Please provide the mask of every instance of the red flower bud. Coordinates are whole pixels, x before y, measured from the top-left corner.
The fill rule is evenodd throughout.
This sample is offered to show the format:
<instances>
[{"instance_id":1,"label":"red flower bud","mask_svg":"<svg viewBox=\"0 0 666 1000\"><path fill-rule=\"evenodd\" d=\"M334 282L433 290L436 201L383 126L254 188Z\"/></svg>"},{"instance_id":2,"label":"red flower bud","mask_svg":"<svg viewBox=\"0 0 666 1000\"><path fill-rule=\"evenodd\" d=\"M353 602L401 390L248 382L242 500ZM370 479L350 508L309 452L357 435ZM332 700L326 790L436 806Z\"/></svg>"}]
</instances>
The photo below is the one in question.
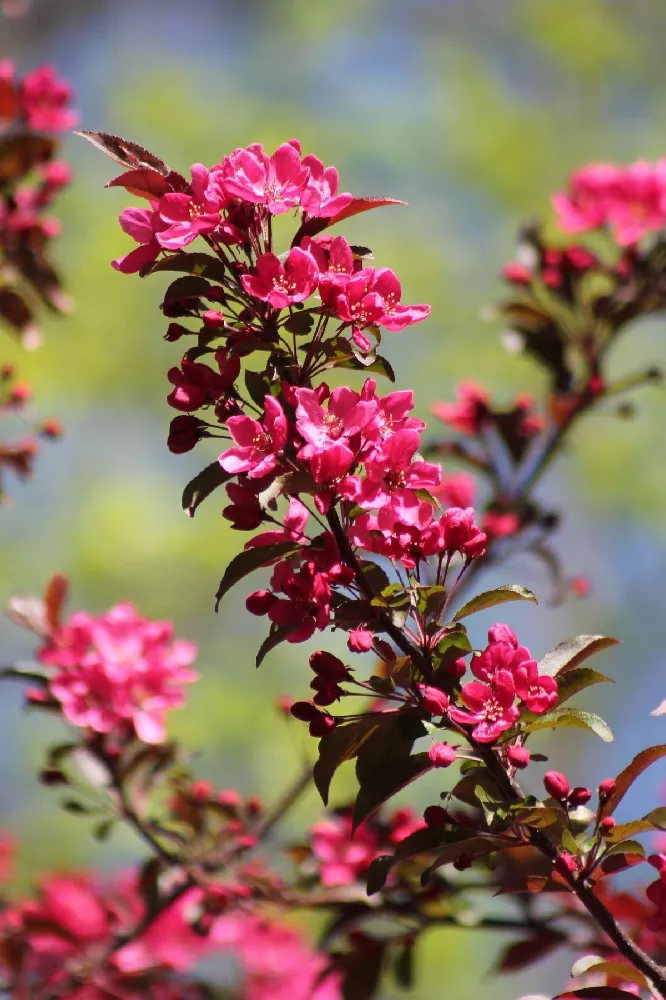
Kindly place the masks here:
<instances>
[{"instance_id":1,"label":"red flower bud","mask_svg":"<svg viewBox=\"0 0 666 1000\"><path fill-rule=\"evenodd\" d=\"M573 855L565 851L559 852L555 863L555 867L560 873L565 875L574 873L576 870L576 860Z\"/></svg>"},{"instance_id":2,"label":"red flower bud","mask_svg":"<svg viewBox=\"0 0 666 1000\"><path fill-rule=\"evenodd\" d=\"M339 681L345 678L347 669L343 663L339 658L328 652L324 651L316 651L310 656L309 663L310 667L318 676L323 678L328 681L335 682Z\"/></svg>"},{"instance_id":3,"label":"red flower bud","mask_svg":"<svg viewBox=\"0 0 666 1000\"><path fill-rule=\"evenodd\" d=\"M172 419L169 429L167 444L170 451L175 454L185 453L193 449L198 442L206 433L206 426L200 419L188 414L182 414Z\"/></svg>"},{"instance_id":4,"label":"red flower bud","mask_svg":"<svg viewBox=\"0 0 666 1000\"><path fill-rule=\"evenodd\" d=\"M270 591L264 590L251 593L246 599L246 608L249 613L258 616L266 615L277 599Z\"/></svg>"},{"instance_id":5,"label":"red flower bud","mask_svg":"<svg viewBox=\"0 0 666 1000\"><path fill-rule=\"evenodd\" d=\"M548 794L558 801L563 801L568 797L570 790L569 782L565 775L557 771L548 771L544 776L544 785Z\"/></svg>"},{"instance_id":6,"label":"red flower bud","mask_svg":"<svg viewBox=\"0 0 666 1000\"><path fill-rule=\"evenodd\" d=\"M290 714L295 718L304 722L311 722L319 718L321 714L311 702L300 701L294 703L290 709Z\"/></svg>"},{"instance_id":7,"label":"red flower bud","mask_svg":"<svg viewBox=\"0 0 666 1000\"><path fill-rule=\"evenodd\" d=\"M430 762L433 766L442 768L450 766L456 759L456 749L446 742L437 742L431 746L428 752L428 757Z\"/></svg>"},{"instance_id":8,"label":"red flower bud","mask_svg":"<svg viewBox=\"0 0 666 1000\"><path fill-rule=\"evenodd\" d=\"M310 687L317 691L313 699L316 706L325 707L338 700L343 693L337 684L321 677L317 677L311 683Z\"/></svg>"},{"instance_id":9,"label":"red flower bud","mask_svg":"<svg viewBox=\"0 0 666 1000\"><path fill-rule=\"evenodd\" d=\"M461 872L471 867L473 860L469 855L463 852L454 860L453 865L455 869Z\"/></svg>"},{"instance_id":10,"label":"red flower bud","mask_svg":"<svg viewBox=\"0 0 666 1000\"><path fill-rule=\"evenodd\" d=\"M508 762L514 767L520 769L527 767L531 759L531 754L526 748L520 745L518 745L509 747L507 754Z\"/></svg>"},{"instance_id":11,"label":"red flower bud","mask_svg":"<svg viewBox=\"0 0 666 1000\"><path fill-rule=\"evenodd\" d=\"M604 818L601 822L599 826L602 836L606 836L616 827L616 821L613 816L609 816Z\"/></svg>"},{"instance_id":12,"label":"red flower bud","mask_svg":"<svg viewBox=\"0 0 666 1000\"><path fill-rule=\"evenodd\" d=\"M450 700L447 694L437 688L430 686L426 686L421 690L423 708L431 715L443 715L447 710L449 706Z\"/></svg>"},{"instance_id":13,"label":"red flower bud","mask_svg":"<svg viewBox=\"0 0 666 1000\"><path fill-rule=\"evenodd\" d=\"M211 796L213 789L212 785L210 782L203 780L198 780L193 782L190 787L190 791L192 798L198 801L207 801Z\"/></svg>"},{"instance_id":14,"label":"red flower bud","mask_svg":"<svg viewBox=\"0 0 666 1000\"><path fill-rule=\"evenodd\" d=\"M318 738L326 735L336 726L336 719L330 715L320 714L317 718L312 721L309 726L309 732L311 736Z\"/></svg>"},{"instance_id":15,"label":"red flower bud","mask_svg":"<svg viewBox=\"0 0 666 1000\"><path fill-rule=\"evenodd\" d=\"M218 799L219 803L229 808L233 808L235 809L239 807L242 801L242 797L238 791L234 789L223 789L218 794Z\"/></svg>"},{"instance_id":16,"label":"red flower bud","mask_svg":"<svg viewBox=\"0 0 666 1000\"><path fill-rule=\"evenodd\" d=\"M203 313L203 326L209 329L214 329L218 328L224 324L224 315L218 310L208 310Z\"/></svg>"},{"instance_id":17,"label":"red flower bud","mask_svg":"<svg viewBox=\"0 0 666 1000\"><path fill-rule=\"evenodd\" d=\"M189 330L180 324L176 323L170 323L164 337L167 342L174 342L180 339L184 335L190 334Z\"/></svg>"},{"instance_id":18,"label":"red flower bud","mask_svg":"<svg viewBox=\"0 0 666 1000\"><path fill-rule=\"evenodd\" d=\"M53 439L57 439L61 437L63 433L63 427L60 421L56 419L47 419L42 424L40 430L41 434L45 437Z\"/></svg>"},{"instance_id":19,"label":"red flower bud","mask_svg":"<svg viewBox=\"0 0 666 1000\"><path fill-rule=\"evenodd\" d=\"M592 796L592 792L589 788L581 786L576 786L571 792L569 796L569 801L572 806L579 806L587 804L590 800Z\"/></svg>"},{"instance_id":20,"label":"red flower bud","mask_svg":"<svg viewBox=\"0 0 666 1000\"><path fill-rule=\"evenodd\" d=\"M599 784L598 791L599 801L603 804L609 800L614 794L616 790L616 783L614 779L610 778L604 780Z\"/></svg>"},{"instance_id":21,"label":"red flower bud","mask_svg":"<svg viewBox=\"0 0 666 1000\"><path fill-rule=\"evenodd\" d=\"M426 808L423 814L423 818L428 827L440 827L446 825L450 820L448 812L442 806L432 805Z\"/></svg>"}]
</instances>

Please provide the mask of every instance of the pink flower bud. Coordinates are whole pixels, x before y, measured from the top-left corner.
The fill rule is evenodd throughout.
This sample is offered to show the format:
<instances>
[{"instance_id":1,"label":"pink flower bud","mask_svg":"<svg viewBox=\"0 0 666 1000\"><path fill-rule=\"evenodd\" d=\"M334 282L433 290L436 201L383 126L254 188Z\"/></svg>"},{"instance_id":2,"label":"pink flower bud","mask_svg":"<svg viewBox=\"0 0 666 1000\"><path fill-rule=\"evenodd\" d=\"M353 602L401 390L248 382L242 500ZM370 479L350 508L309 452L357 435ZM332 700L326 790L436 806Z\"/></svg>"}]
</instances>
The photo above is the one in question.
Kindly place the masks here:
<instances>
[{"instance_id":1,"label":"pink flower bud","mask_svg":"<svg viewBox=\"0 0 666 1000\"><path fill-rule=\"evenodd\" d=\"M527 767L531 759L531 754L525 747L518 745L509 747L507 754L508 762L514 767L520 769Z\"/></svg>"},{"instance_id":2,"label":"pink flower bud","mask_svg":"<svg viewBox=\"0 0 666 1000\"><path fill-rule=\"evenodd\" d=\"M447 710L449 706L450 700L447 694L437 688L430 686L426 686L421 690L422 704L427 712L432 715L443 715Z\"/></svg>"},{"instance_id":3,"label":"pink flower bud","mask_svg":"<svg viewBox=\"0 0 666 1000\"><path fill-rule=\"evenodd\" d=\"M446 673L456 681L461 680L467 669L467 664L464 658L461 657L448 664L446 668Z\"/></svg>"},{"instance_id":4,"label":"pink flower bud","mask_svg":"<svg viewBox=\"0 0 666 1000\"><path fill-rule=\"evenodd\" d=\"M589 788L581 786L576 786L571 792L569 796L569 801L572 806L579 806L587 804L590 800L592 796L592 792Z\"/></svg>"},{"instance_id":5,"label":"pink flower bud","mask_svg":"<svg viewBox=\"0 0 666 1000\"><path fill-rule=\"evenodd\" d=\"M218 310L208 310L204 312L202 317L204 326L209 329L216 329L224 324L224 315Z\"/></svg>"},{"instance_id":6,"label":"pink flower bud","mask_svg":"<svg viewBox=\"0 0 666 1000\"><path fill-rule=\"evenodd\" d=\"M263 590L249 594L246 600L246 608L249 613L258 616L262 616L267 614L277 599L270 591Z\"/></svg>"},{"instance_id":7,"label":"pink flower bud","mask_svg":"<svg viewBox=\"0 0 666 1000\"><path fill-rule=\"evenodd\" d=\"M311 702L301 701L294 703L290 709L290 714L300 721L307 722L311 722L319 718L321 713L317 709Z\"/></svg>"},{"instance_id":8,"label":"pink flower bud","mask_svg":"<svg viewBox=\"0 0 666 1000\"><path fill-rule=\"evenodd\" d=\"M489 628L488 633L488 643L503 642L517 649L518 645L518 640L516 634L512 628L506 624L502 623L496 623Z\"/></svg>"},{"instance_id":9,"label":"pink flower bud","mask_svg":"<svg viewBox=\"0 0 666 1000\"><path fill-rule=\"evenodd\" d=\"M570 790L569 782L565 775L557 771L548 771L544 776L544 785L548 794L558 801L563 801L568 797Z\"/></svg>"},{"instance_id":10,"label":"pink flower bud","mask_svg":"<svg viewBox=\"0 0 666 1000\"><path fill-rule=\"evenodd\" d=\"M190 791L192 798L200 802L207 801L211 796L213 790L212 785L210 782L203 780L198 780L193 782L190 787Z\"/></svg>"},{"instance_id":11,"label":"pink flower bud","mask_svg":"<svg viewBox=\"0 0 666 1000\"><path fill-rule=\"evenodd\" d=\"M309 730L310 735L316 738L323 737L329 733L336 726L336 721L334 717L324 714L320 714L317 718L310 721Z\"/></svg>"},{"instance_id":12,"label":"pink flower bud","mask_svg":"<svg viewBox=\"0 0 666 1000\"><path fill-rule=\"evenodd\" d=\"M218 794L218 799L219 803L229 808L233 808L235 809L239 807L242 801L242 797L238 791L234 789L223 789Z\"/></svg>"},{"instance_id":13,"label":"pink flower bud","mask_svg":"<svg viewBox=\"0 0 666 1000\"><path fill-rule=\"evenodd\" d=\"M63 436L63 427L60 421L52 418L44 421L40 429L40 433L45 437L52 439L57 439Z\"/></svg>"},{"instance_id":14,"label":"pink flower bud","mask_svg":"<svg viewBox=\"0 0 666 1000\"><path fill-rule=\"evenodd\" d=\"M559 852L555 863L555 867L560 873L565 875L574 873L576 870L576 860L573 855L566 851Z\"/></svg>"},{"instance_id":15,"label":"pink flower bud","mask_svg":"<svg viewBox=\"0 0 666 1000\"><path fill-rule=\"evenodd\" d=\"M609 800L614 794L616 790L616 783L614 779L610 778L604 780L599 784L598 791L599 801L603 804Z\"/></svg>"},{"instance_id":16,"label":"pink flower bud","mask_svg":"<svg viewBox=\"0 0 666 1000\"><path fill-rule=\"evenodd\" d=\"M328 652L324 651L316 651L310 656L309 663L310 667L318 676L323 678L328 681L337 682L344 679L348 670L339 658Z\"/></svg>"},{"instance_id":17,"label":"pink flower bud","mask_svg":"<svg viewBox=\"0 0 666 1000\"><path fill-rule=\"evenodd\" d=\"M616 821L614 817L609 816L602 819L602 820L599 826L602 836L606 836L614 829L616 825Z\"/></svg>"},{"instance_id":18,"label":"pink flower bud","mask_svg":"<svg viewBox=\"0 0 666 1000\"><path fill-rule=\"evenodd\" d=\"M360 628L349 631L348 640L348 646L351 651L356 652L368 652L372 647L374 637L373 633L366 629Z\"/></svg>"},{"instance_id":19,"label":"pink flower bud","mask_svg":"<svg viewBox=\"0 0 666 1000\"><path fill-rule=\"evenodd\" d=\"M437 742L431 746L428 752L428 757L431 764L435 767L447 767L454 763L456 756L456 749L446 742Z\"/></svg>"},{"instance_id":20,"label":"pink flower bud","mask_svg":"<svg viewBox=\"0 0 666 1000\"><path fill-rule=\"evenodd\" d=\"M432 805L426 808L423 814L423 818L428 827L442 827L451 821L448 812L442 806Z\"/></svg>"}]
</instances>

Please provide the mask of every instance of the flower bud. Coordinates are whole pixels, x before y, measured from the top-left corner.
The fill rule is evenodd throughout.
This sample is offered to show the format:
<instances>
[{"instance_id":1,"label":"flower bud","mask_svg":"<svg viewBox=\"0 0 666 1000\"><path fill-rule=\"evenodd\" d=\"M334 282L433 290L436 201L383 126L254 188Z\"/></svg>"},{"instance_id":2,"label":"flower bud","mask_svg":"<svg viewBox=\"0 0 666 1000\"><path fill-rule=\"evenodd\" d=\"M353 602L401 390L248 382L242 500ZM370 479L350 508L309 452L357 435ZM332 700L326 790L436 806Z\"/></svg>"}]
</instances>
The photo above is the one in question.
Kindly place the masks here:
<instances>
[{"instance_id":1,"label":"flower bud","mask_svg":"<svg viewBox=\"0 0 666 1000\"><path fill-rule=\"evenodd\" d=\"M202 317L204 326L208 329L216 329L220 327L224 324L224 315L218 310L208 310L204 312Z\"/></svg>"},{"instance_id":2,"label":"flower bud","mask_svg":"<svg viewBox=\"0 0 666 1000\"><path fill-rule=\"evenodd\" d=\"M40 428L40 433L45 437L52 439L57 439L61 437L63 433L63 426L59 420L51 418L44 421Z\"/></svg>"},{"instance_id":3,"label":"flower bud","mask_svg":"<svg viewBox=\"0 0 666 1000\"><path fill-rule=\"evenodd\" d=\"M319 718L321 714L311 702L300 701L294 703L290 709L290 714L300 721L307 722L311 722Z\"/></svg>"},{"instance_id":4,"label":"flower bud","mask_svg":"<svg viewBox=\"0 0 666 1000\"><path fill-rule=\"evenodd\" d=\"M572 874L576 871L576 860L572 854L566 851L562 851L558 853L555 863L555 868L563 875Z\"/></svg>"},{"instance_id":5,"label":"flower bud","mask_svg":"<svg viewBox=\"0 0 666 1000\"><path fill-rule=\"evenodd\" d=\"M599 826L600 831L602 836L606 836L615 828L616 824L616 820L611 816L603 818Z\"/></svg>"},{"instance_id":6,"label":"flower bud","mask_svg":"<svg viewBox=\"0 0 666 1000\"><path fill-rule=\"evenodd\" d=\"M201 438L205 435L206 426L200 419L188 414L182 414L172 419L169 428L167 447L173 454L182 454L192 450Z\"/></svg>"},{"instance_id":7,"label":"flower bud","mask_svg":"<svg viewBox=\"0 0 666 1000\"><path fill-rule=\"evenodd\" d=\"M514 767L520 769L527 767L531 759L531 754L524 746L518 745L509 747L507 754L508 762Z\"/></svg>"},{"instance_id":8,"label":"flower bud","mask_svg":"<svg viewBox=\"0 0 666 1000\"><path fill-rule=\"evenodd\" d=\"M372 647L374 637L373 633L366 629L362 628L358 628L350 631L348 637L348 647L351 651L360 653L369 651Z\"/></svg>"},{"instance_id":9,"label":"flower bud","mask_svg":"<svg viewBox=\"0 0 666 1000\"><path fill-rule=\"evenodd\" d=\"M309 664L314 673L326 680L332 682L337 682L344 679L348 670L339 658L328 652L324 651L316 651L310 657Z\"/></svg>"},{"instance_id":10,"label":"flower bud","mask_svg":"<svg viewBox=\"0 0 666 1000\"><path fill-rule=\"evenodd\" d=\"M544 785L548 794L558 801L563 801L568 797L570 790L569 782L565 775L557 771L548 771L544 776Z\"/></svg>"},{"instance_id":11,"label":"flower bud","mask_svg":"<svg viewBox=\"0 0 666 1000\"><path fill-rule=\"evenodd\" d=\"M569 796L569 803L574 807L585 805L589 802L592 796L592 792L589 788L581 786L576 786L571 792Z\"/></svg>"},{"instance_id":12,"label":"flower bud","mask_svg":"<svg viewBox=\"0 0 666 1000\"><path fill-rule=\"evenodd\" d=\"M329 706L338 699L343 692L336 683L321 677L317 677L312 681L310 686L314 689L316 693L313 699L315 705L322 707Z\"/></svg>"},{"instance_id":13,"label":"flower bud","mask_svg":"<svg viewBox=\"0 0 666 1000\"><path fill-rule=\"evenodd\" d=\"M447 694L437 688L430 686L424 686L421 692L423 708L431 715L443 715L447 710L449 706L450 700Z\"/></svg>"},{"instance_id":14,"label":"flower bud","mask_svg":"<svg viewBox=\"0 0 666 1000\"><path fill-rule=\"evenodd\" d=\"M164 335L164 339L168 342L174 342L180 339L184 335L190 334L189 330L180 324L174 322L169 324L167 331Z\"/></svg>"},{"instance_id":15,"label":"flower bud","mask_svg":"<svg viewBox=\"0 0 666 1000\"><path fill-rule=\"evenodd\" d=\"M488 631L488 643L502 642L506 643L515 649L518 647L518 640L516 634L512 628L506 624L502 623L495 623Z\"/></svg>"},{"instance_id":16,"label":"flower bud","mask_svg":"<svg viewBox=\"0 0 666 1000\"><path fill-rule=\"evenodd\" d=\"M456 756L456 749L446 742L437 742L431 746L428 752L428 757L431 764L435 767L447 767L454 763Z\"/></svg>"},{"instance_id":17,"label":"flower bud","mask_svg":"<svg viewBox=\"0 0 666 1000\"><path fill-rule=\"evenodd\" d=\"M441 806L435 805L430 805L424 811L423 818L428 827L442 827L451 821L447 810Z\"/></svg>"},{"instance_id":18,"label":"flower bud","mask_svg":"<svg viewBox=\"0 0 666 1000\"><path fill-rule=\"evenodd\" d=\"M598 791L599 800L601 804L605 804L614 794L616 790L616 783L614 779L610 778L604 780L599 784Z\"/></svg>"},{"instance_id":19,"label":"flower bud","mask_svg":"<svg viewBox=\"0 0 666 1000\"><path fill-rule=\"evenodd\" d=\"M463 852L453 861L453 866L456 870L461 872L471 867L473 860L471 856Z\"/></svg>"},{"instance_id":20,"label":"flower bud","mask_svg":"<svg viewBox=\"0 0 666 1000\"><path fill-rule=\"evenodd\" d=\"M267 614L277 599L270 591L264 590L251 593L246 599L246 608L248 612L256 616L262 616Z\"/></svg>"},{"instance_id":21,"label":"flower bud","mask_svg":"<svg viewBox=\"0 0 666 1000\"><path fill-rule=\"evenodd\" d=\"M322 713L316 718L311 721L309 727L309 732L311 736L318 738L326 735L336 726L336 721L334 717Z\"/></svg>"},{"instance_id":22,"label":"flower bud","mask_svg":"<svg viewBox=\"0 0 666 1000\"><path fill-rule=\"evenodd\" d=\"M460 657L447 665L444 671L456 682L460 681L464 675L467 669L467 664L464 658Z\"/></svg>"}]
</instances>

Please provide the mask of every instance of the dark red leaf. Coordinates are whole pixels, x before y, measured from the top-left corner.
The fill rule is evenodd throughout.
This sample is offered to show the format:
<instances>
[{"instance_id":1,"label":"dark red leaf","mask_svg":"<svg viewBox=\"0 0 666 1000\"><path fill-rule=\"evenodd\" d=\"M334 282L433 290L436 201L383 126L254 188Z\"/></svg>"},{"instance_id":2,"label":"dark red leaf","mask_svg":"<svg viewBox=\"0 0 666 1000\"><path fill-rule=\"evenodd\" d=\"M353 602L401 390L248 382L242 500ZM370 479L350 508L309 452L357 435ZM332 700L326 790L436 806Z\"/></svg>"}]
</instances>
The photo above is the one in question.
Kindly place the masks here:
<instances>
[{"instance_id":1,"label":"dark red leaf","mask_svg":"<svg viewBox=\"0 0 666 1000\"><path fill-rule=\"evenodd\" d=\"M651 765L666 756L666 743L648 748L640 752L622 772L615 779L615 791L605 803L600 812L602 818L613 813L635 780Z\"/></svg>"},{"instance_id":2,"label":"dark red leaf","mask_svg":"<svg viewBox=\"0 0 666 1000\"><path fill-rule=\"evenodd\" d=\"M147 167L166 177L170 172L170 168L162 160L140 145L131 141L114 135L101 132L85 130L78 130L76 134L86 139L116 162L125 167L133 169Z\"/></svg>"},{"instance_id":3,"label":"dark red leaf","mask_svg":"<svg viewBox=\"0 0 666 1000\"><path fill-rule=\"evenodd\" d=\"M61 622L61 612L68 595L69 583L68 579L65 575L56 574L50 579L45 592L44 599L44 604L47 626L52 633L59 629Z\"/></svg>"},{"instance_id":4,"label":"dark red leaf","mask_svg":"<svg viewBox=\"0 0 666 1000\"><path fill-rule=\"evenodd\" d=\"M122 187L134 195L152 200L157 200L165 194L173 190L173 186L163 174L151 168L145 168L131 169L107 182L106 187Z\"/></svg>"},{"instance_id":5,"label":"dark red leaf","mask_svg":"<svg viewBox=\"0 0 666 1000\"><path fill-rule=\"evenodd\" d=\"M513 972L524 968L540 960L558 947L567 937L556 930L545 929L537 934L516 942L506 948L500 956L496 967L499 972Z\"/></svg>"}]
</instances>

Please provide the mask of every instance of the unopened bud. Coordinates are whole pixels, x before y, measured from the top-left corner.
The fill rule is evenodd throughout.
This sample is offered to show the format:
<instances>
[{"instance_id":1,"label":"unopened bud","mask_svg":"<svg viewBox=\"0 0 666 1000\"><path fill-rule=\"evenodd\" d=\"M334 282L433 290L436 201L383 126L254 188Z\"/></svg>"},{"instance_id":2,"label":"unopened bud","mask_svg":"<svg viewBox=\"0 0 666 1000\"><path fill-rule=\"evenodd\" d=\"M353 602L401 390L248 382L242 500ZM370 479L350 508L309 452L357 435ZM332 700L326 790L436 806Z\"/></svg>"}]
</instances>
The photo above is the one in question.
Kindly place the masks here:
<instances>
[{"instance_id":1,"label":"unopened bud","mask_svg":"<svg viewBox=\"0 0 666 1000\"><path fill-rule=\"evenodd\" d=\"M604 780L599 784L598 791L599 800L601 804L605 804L615 793L616 789L616 783L614 779L610 778Z\"/></svg>"},{"instance_id":2,"label":"unopened bud","mask_svg":"<svg viewBox=\"0 0 666 1000\"><path fill-rule=\"evenodd\" d=\"M421 691L423 708L430 714L438 716L444 714L447 710L449 706L450 700L447 694L437 688L430 686L425 686Z\"/></svg>"},{"instance_id":3,"label":"unopened bud","mask_svg":"<svg viewBox=\"0 0 666 1000\"><path fill-rule=\"evenodd\" d=\"M616 821L614 817L608 816L603 819L600 824L599 827L602 836L606 836L614 829L616 825Z\"/></svg>"},{"instance_id":4,"label":"unopened bud","mask_svg":"<svg viewBox=\"0 0 666 1000\"><path fill-rule=\"evenodd\" d=\"M431 764L435 767L447 767L454 763L456 756L456 749L446 742L437 742L431 746L428 752L428 757Z\"/></svg>"},{"instance_id":5,"label":"unopened bud","mask_svg":"<svg viewBox=\"0 0 666 1000\"><path fill-rule=\"evenodd\" d=\"M336 724L335 718L329 715L321 714L311 722L310 721L309 730L310 735L316 738L323 737L329 733L334 728Z\"/></svg>"},{"instance_id":6,"label":"unopened bud","mask_svg":"<svg viewBox=\"0 0 666 1000\"><path fill-rule=\"evenodd\" d=\"M544 776L544 785L548 793L555 799L559 801L564 801L568 797L570 790L569 782L565 775L557 771L548 771Z\"/></svg>"},{"instance_id":7,"label":"unopened bud","mask_svg":"<svg viewBox=\"0 0 666 1000\"><path fill-rule=\"evenodd\" d=\"M347 670L344 664L339 658L328 652L324 651L316 651L310 656L309 663L312 670L320 677L331 682L337 682L345 678Z\"/></svg>"},{"instance_id":8,"label":"unopened bud","mask_svg":"<svg viewBox=\"0 0 666 1000\"><path fill-rule=\"evenodd\" d=\"M423 818L428 827L441 827L450 822L450 817L446 809L441 806L431 805L424 809Z\"/></svg>"},{"instance_id":9,"label":"unopened bud","mask_svg":"<svg viewBox=\"0 0 666 1000\"><path fill-rule=\"evenodd\" d=\"M531 753L523 746L517 745L509 747L507 754L508 762L514 767L520 769L527 767L531 759Z\"/></svg>"},{"instance_id":10,"label":"unopened bud","mask_svg":"<svg viewBox=\"0 0 666 1000\"><path fill-rule=\"evenodd\" d=\"M589 788L582 786L576 786L571 792L569 796L569 803L574 807L585 805L589 802L592 796L592 792Z\"/></svg>"},{"instance_id":11,"label":"unopened bud","mask_svg":"<svg viewBox=\"0 0 666 1000\"><path fill-rule=\"evenodd\" d=\"M311 722L317 719L321 714L315 706L310 702L300 701L294 703L290 709L290 714L300 721L307 722Z\"/></svg>"}]
</instances>

